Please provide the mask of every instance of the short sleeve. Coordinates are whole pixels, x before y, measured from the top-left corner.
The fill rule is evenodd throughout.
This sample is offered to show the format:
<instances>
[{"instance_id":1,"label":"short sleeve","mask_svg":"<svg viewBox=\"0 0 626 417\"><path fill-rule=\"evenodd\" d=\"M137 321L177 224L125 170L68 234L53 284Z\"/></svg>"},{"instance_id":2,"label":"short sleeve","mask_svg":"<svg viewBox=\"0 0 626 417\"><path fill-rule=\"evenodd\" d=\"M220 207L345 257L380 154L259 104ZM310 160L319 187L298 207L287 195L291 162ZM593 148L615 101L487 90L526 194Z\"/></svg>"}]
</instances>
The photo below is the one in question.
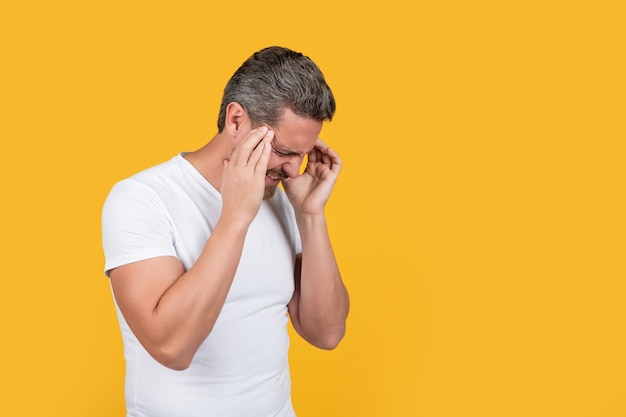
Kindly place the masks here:
<instances>
[{"instance_id":1,"label":"short sleeve","mask_svg":"<svg viewBox=\"0 0 626 417\"><path fill-rule=\"evenodd\" d=\"M176 256L172 226L166 208L156 193L143 184L130 178L115 184L104 203L102 214L102 241L105 259L105 274L108 276L110 270L126 264L160 256Z\"/></svg>"}]
</instances>

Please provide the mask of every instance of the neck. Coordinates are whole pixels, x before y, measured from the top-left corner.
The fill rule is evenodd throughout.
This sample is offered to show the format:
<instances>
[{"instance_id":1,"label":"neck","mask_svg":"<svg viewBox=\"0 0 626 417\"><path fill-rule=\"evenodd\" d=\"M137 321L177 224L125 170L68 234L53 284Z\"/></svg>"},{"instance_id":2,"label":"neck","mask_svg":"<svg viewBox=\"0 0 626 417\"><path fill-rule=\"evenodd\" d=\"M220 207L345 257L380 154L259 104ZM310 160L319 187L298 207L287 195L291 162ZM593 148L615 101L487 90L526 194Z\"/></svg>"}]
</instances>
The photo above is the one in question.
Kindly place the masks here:
<instances>
[{"instance_id":1,"label":"neck","mask_svg":"<svg viewBox=\"0 0 626 417\"><path fill-rule=\"evenodd\" d=\"M184 157L209 183L219 191L221 190L221 185L224 168L223 160L229 159L232 153L232 149L230 146L230 141L222 134L218 133L205 145L196 151L185 154Z\"/></svg>"}]
</instances>

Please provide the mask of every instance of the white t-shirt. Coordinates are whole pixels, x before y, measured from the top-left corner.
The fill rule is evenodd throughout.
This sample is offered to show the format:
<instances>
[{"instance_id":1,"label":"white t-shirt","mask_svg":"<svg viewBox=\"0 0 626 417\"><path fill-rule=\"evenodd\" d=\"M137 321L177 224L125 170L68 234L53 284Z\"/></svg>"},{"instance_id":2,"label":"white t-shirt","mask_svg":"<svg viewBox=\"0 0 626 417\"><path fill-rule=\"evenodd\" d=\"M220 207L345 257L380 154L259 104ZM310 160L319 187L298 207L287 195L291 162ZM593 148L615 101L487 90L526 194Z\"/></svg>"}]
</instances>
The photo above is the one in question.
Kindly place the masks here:
<instances>
[{"instance_id":1,"label":"white t-shirt","mask_svg":"<svg viewBox=\"0 0 626 417\"><path fill-rule=\"evenodd\" d=\"M150 356L133 334L116 304L117 312L123 338L126 367L125 393L128 417L294 417L290 394L291 388L288 360L287 307L294 290L294 262L301 245L293 211L284 193L279 188L274 198L263 202L256 217L249 228L240 262L231 288L214 328L197 351L189 368L183 371L175 371L161 365ZM105 273L121 265L158 256L176 256L188 270L197 259L216 224L221 212L221 195L181 154L164 163L141 172L114 185L104 205L102 221L105 258Z\"/></svg>"}]
</instances>

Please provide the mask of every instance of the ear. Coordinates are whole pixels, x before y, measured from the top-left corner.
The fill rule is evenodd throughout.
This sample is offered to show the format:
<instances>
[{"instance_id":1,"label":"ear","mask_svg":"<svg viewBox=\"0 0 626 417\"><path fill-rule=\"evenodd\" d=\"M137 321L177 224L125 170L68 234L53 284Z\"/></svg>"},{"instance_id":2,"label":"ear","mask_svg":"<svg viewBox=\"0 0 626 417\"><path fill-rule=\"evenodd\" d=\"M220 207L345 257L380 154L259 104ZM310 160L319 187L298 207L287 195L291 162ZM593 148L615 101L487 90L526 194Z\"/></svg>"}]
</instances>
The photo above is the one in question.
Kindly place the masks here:
<instances>
[{"instance_id":1,"label":"ear","mask_svg":"<svg viewBox=\"0 0 626 417\"><path fill-rule=\"evenodd\" d=\"M226 111L225 122L225 129L229 135L233 137L237 137L239 133L243 130L249 130L250 126L250 121L246 111L238 102L232 102L227 105Z\"/></svg>"}]
</instances>

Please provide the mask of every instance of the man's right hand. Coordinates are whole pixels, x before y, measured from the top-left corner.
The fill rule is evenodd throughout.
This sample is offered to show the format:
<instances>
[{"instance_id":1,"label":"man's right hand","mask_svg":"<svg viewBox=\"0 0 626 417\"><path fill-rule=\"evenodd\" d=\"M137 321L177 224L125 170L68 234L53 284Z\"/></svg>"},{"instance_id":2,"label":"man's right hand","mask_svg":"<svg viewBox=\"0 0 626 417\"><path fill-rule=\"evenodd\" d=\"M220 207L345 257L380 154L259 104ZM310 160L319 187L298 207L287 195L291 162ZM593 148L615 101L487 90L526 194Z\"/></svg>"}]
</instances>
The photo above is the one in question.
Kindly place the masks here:
<instances>
[{"instance_id":1,"label":"man's right hand","mask_svg":"<svg viewBox=\"0 0 626 417\"><path fill-rule=\"evenodd\" d=\"M247 135L235 148L229 160L224 160L224 170L221 187L222 203L222 217L226 216L233 221L240 222L247 227L252 222L258 211L263 199L265 187L265 180L271 149L270 144L275 134L266 127L262 126L251 130Z\"/></svg>"}]
</instances>

